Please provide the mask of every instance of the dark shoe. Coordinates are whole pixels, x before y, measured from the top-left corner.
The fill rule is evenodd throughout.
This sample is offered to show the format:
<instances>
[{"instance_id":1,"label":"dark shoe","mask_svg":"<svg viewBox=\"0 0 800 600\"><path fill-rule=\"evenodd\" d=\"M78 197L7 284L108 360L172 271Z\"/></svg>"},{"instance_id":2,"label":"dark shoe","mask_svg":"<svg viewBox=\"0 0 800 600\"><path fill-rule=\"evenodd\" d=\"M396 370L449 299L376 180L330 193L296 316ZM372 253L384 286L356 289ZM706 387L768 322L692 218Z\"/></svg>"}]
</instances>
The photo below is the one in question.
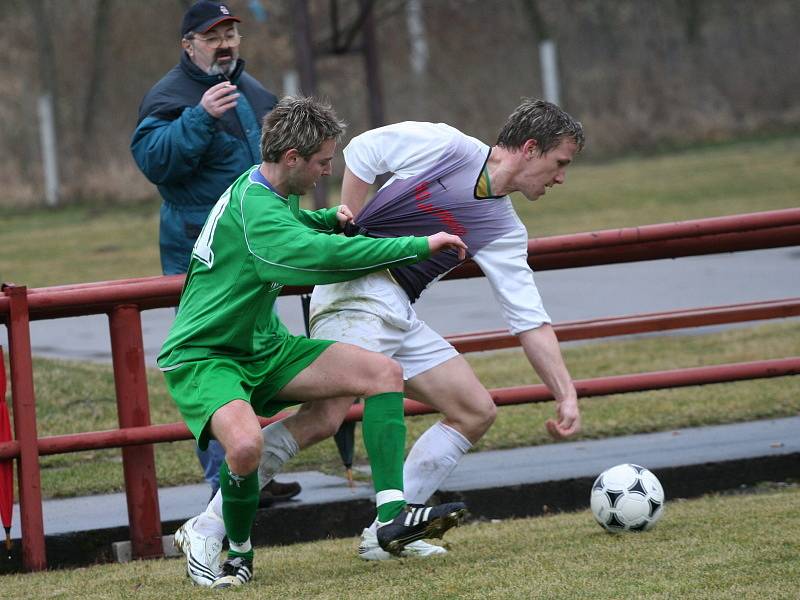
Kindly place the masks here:
<instances>
[{"instance_id":1,"label":"dark shoe","mask_svg":"<svg viewBox=\"0 0 800 600\"><path fill-rule=\"evenodd\" d=\"M237 587L249 582L253 576L253 564L252 560L241 557L227 559L222 565L221 572L212 583L210 587L216 589L221 589Z\"/></svg>"},{"instance_id":2,"label":"dark shoe","mask_svg":"<svg viewBox=\"0 0 800 600\"><path fill-rule=\"evenodd\" d=\"M294 497L300 493L302 488L298 482L280 483L273 479L261 490L259 498L259 508L265 508L276 502L286 501Z\"/></svg>"},{"instance_id":3,"label":"dark shoe","mask_svg":"<svg viewBox=\"0 0 800 600\"><path fill-rule=\"evenodd\" d=\"M454 502L429 507L421 506L412 507L408 506L392 521L378 528L377 537L380 547L386 551L396 556L401 554L406 545L421 539L436 537L441 538L446 531L457 525L466 513L466 507L464 503Z\"/></svg>"}]
</instances>

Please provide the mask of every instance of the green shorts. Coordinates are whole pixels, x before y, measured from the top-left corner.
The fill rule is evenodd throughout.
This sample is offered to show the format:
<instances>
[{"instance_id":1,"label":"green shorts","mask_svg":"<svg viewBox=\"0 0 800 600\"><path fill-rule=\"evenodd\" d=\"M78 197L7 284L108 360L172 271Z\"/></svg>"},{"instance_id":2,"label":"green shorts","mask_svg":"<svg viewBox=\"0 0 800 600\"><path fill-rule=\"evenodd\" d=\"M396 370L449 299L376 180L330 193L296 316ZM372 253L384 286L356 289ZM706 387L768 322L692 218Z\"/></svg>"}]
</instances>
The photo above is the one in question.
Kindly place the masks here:
<instances>
[{"instance_id":1,"label":"green shorts","mask_svg":"<svg viewBox=\"0 0 800 600\"><path fill-rule=\"evenodd\" d=\"M266 357L255 361L241 361L231 357L218 357L184 363L164 372L168 389L179 409L183 418L202 450L207 448L210 433L209 428L211 417L220 408L233 400L240 399L249 402L257 415L265 417L271 416L296 403L279 401L274 398L280 390L317 359L335 341L310 339L299 336L289 336Z\"/></svg>"}]
</instances>

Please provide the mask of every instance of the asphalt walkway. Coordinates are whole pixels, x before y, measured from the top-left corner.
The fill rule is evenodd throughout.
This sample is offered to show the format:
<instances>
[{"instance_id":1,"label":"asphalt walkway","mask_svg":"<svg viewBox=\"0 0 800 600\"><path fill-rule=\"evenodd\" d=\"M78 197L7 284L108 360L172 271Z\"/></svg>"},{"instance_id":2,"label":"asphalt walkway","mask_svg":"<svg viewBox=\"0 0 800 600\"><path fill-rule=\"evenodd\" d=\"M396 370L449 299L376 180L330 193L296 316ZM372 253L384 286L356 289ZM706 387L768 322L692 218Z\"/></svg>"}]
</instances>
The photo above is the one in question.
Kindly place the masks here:
<instances>
[{"instance_id":1,"label":"asphalt walkway","mask_svg":"<svg viewBox=\"0 0 800 600\"><path fill-rule=\"evenodd\" d=\"M792 459L789 464L796 464L792 477L800 477L800 416L787 418L628 436L598 440L570 442L515 449L469 453L441 488L442 493L464 497L467 493L496 489L511 489L534 485L591 480L606 468L620 463L631 462L645 466L657 474L697 466L782 457ZM109 494L67 499L48 500L43 503L44 528L46 536L124 527L128 524L125 494ZM294 499L263 511L266 518L277 509L312 509L343 502L372 502L371 485L359 482L351 489L344 478L315 472L288 472L279 476L279 480L300 482L304 490ZM181 521L203 510L208 499L207 484L160 488L159 499L162 521L166 523ZM12 538L20 537L18 506L15 505ZM662 477L668 499L677 495ZM576 504L588 504L589 485L585 485L585 498ZM173 532L165 528L165 535Z\"/></svg>"}]
</instances>

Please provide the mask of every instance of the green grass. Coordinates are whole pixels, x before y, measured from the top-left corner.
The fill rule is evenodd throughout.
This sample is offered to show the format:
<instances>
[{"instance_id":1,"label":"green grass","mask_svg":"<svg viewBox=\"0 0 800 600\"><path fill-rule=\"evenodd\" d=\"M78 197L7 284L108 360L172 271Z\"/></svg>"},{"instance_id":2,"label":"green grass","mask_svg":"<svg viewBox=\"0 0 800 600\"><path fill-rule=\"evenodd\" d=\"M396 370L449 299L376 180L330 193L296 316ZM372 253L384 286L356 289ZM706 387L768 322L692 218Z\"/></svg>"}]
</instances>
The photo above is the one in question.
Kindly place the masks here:
<instances>
[{"instance_id":1,"label":"green grass","mask_svg":"<svg viewBox=\"0 0 800 600\"><path fill-rule=\"evenodd\" d=\"M532 236L594 230L796 206L800 179L800 136L699 147L651 157L627 157L591 164L578 159L568 173L568 185L558 186L538 202L514 201ZM125 205L92 203L49 210L0 209L4 248L0 256L0 279L32 287L155 275L160 273L157 244L158 202ZM583 401L585 438L796 414L800 411L797 377L616 396ZM799 354L797 324L788 324L703 336L664 337L566 347L567 361L575 378ZM35 369L40 436L116 428L117 424L111 367L37 359ZM119 449L44 457L43 462L43 492L48 497L121 490L122 484ZM494 426L478 446L478 450L544 443L548 441L541 423L554 412L551 404L503 407ZM522 355L517 351L468 356L487 388L530 383L536 380ZM158 476L161 484L179 484L199 481L199 469L189 441L156 446ZM334 444L329 440L297 456L290 468L340 471ZM149 388L153 423L180 421L179 415L167 395L160 374L151 371ZM409 419L409 440L415 439L436 417L430 416Z\"/></svg>"},{"instance_id":2,"label":"green grass","mask_svg":"<svg viewBox=\"0 0 800 600\"><path fill-rule=\"evenodd\" d=\"M126 205L98 206L71 206L55 209L18 210L0 209L0 220L3 224L4 249L0 256L0 281L36 287L159 275L161 271L158 253L158 206L155 202Z\"/></svg>"},{"instance_id":3,"label":"green grass","mask_svg":"<svg viewBox=\"0 0 800 600\"><path fill-rule=\"evenodd\" d=\"M780 378L654 391L582 400L583 430L578 439L596 439L611 436L800 414L800 377ZM635 338L564 346L565 358L575 379L800 355L800 322L790 321L709 334ZM117 428L117 418L111 366L41 359L34 364L39 436ZM42 492L47 498L122 490L121 450L103 450L42 457ZM550 443L542 423L555 412L552 403L502 407L494 425L476 447L477 451ZM483 382L489 388L528 384L538 382L521 351L509 350L466 355ZM156 445L157 474L160 485L175 485L202 481L191 441ZM340 474L342 470L333 441L328 440L299 454L286 468L293 470L318 470ZM180 422L179 415L165 388L162 375L155 369L147 373L152 423ZM432 415L408 418L408 445L439 417ZM365 465L366 457L357 427L356 461Z\"/></svg>"},{"instance_id":4,"label":"green grass","mask_svg":"<svg viewBox=\"0 0 800 600\"><path fill-rule=\"evenodd\" d=\"M532 237L615 228L792 207L797 207L800 184L800 136L730 143L641 158L627 157L593 165L579 159L568 171L567 184L551 189L545 197L534 203L516 197L515 204ZM69 206L53 210L0 208L0 220L3 224L3 251L0 255L0 280L34 287L157 275L161 273L158 256L158 203ZM331 185L333 197L337 186Z\"/></svg>"},{"instance_id":5,"label":"green grass","mask_svg":"<svg viewBox=\"0 0 800 600\"><path fill-rule=\"evenodd\" d=\"M768 487L746 495L715 495L687 501L668 500L664 517L653 530L641 534L609 535L601 530L586 511L530 519L468 524L447 534L449 555L423 560L408 559L368 565L356 557L354 538L257 549L255 564L256 579L236 593L236 598L394 599L567 599L571 600L634 599L688 599L783 600L796 599L800 583L800 510L800 487ZM7 575L2 579L3 598L136 598L147 599L208 598L209 590L192 587L183 575L184 562L178 558L21 575Z\"/></svg>"},{"instance_id":6,"label":"green grass","mask_svg":"<svg viewBox=\"0 0 800 600\"><path fill-rule=\"evenodd\" d=\"M631 157L594 165L581 165L580 155L575 164L567 170L567 183L549 190L546 196L533 203L515 197L515 205L520 216L527 225L530 237L537 237L575 232L617 228L777 209L797 207L800 184L800 137L759 141L750 141L694 149L642 159Z\"/></svg>"}]
</instances>

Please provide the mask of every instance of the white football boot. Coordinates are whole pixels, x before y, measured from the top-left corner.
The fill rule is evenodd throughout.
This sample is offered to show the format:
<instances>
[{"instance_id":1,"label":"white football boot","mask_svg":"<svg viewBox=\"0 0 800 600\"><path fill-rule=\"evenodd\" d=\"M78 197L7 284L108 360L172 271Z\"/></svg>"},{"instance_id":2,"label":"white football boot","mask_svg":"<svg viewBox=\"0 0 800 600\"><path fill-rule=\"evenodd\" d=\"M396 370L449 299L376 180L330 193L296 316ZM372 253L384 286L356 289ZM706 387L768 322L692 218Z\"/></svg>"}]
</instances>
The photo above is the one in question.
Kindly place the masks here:
<instances>
[{"instance_id":1,"label":"white football boot","mask_svg":"<svg viewBox=\"0 0 800 600\"><path fill-rule=\"evenodd\" d=\"M375 533L370 528L366 528L362 531L361 540L358 550L360 559L374 561L388 560L397 557L382 549L379 544ZM418 540L405 546L399 557L416 557L421 558L438 555L442 555L448 553L444 547Z\"/></svg>"},{"instance_id":2,"label":"white football boot","mask_svg":"<svg viewBox=\"0 0 800 600\"><path fill-rule=\"evenodd\" d=\"M187 559L187 574L193 583L201 586L210 587L220 574L220 557L222 550L222 539L214 536L201 534L194 527L198 517L193 517L181 526L174 535L174 546L179 550L184 553Z\"/></svg>"}]
</instances>

